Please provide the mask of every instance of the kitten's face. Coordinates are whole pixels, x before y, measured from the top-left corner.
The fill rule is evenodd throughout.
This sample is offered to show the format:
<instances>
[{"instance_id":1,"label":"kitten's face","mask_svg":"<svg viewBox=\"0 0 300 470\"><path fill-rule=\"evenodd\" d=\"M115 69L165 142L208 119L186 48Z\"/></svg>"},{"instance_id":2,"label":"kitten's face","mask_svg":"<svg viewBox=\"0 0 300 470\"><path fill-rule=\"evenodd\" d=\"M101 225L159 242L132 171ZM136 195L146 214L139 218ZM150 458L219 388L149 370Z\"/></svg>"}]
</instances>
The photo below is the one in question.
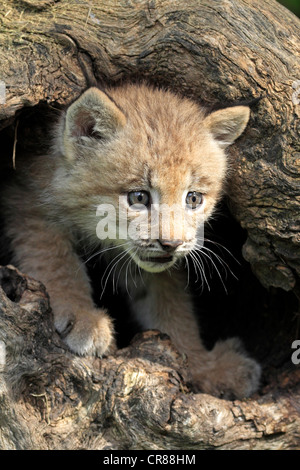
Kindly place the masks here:
<instances>
[{"instance_id":1,"label":"kitten's face","mask_svg":"<svg viewBox=\"0 0 300 470\"><path fill-rule=\"evenodd\" d=\"M249 118L249 108L241 106L217 111L205 117L203 111L195 103L178 97L170 93L135 85L109 90L113 101L100 91L94 88L87 91L70 107L67 113L62 148L67 160L68 176L66 182L70 208L77 200L77 223L91 238L97 236L104 245L118 245L143 269L150 272L159 272L169 268L194 249L202 246L204 237L203 224L210 216L221 193L226 170L226 158L223 149L232 143L243 131Z\"/></svg>"},{"instance_id":2,"label":"kitten's face","mask_svg":"<svg viewBox=\"0 0 300 470\"><path fill-rule=\"evenodd\" d=\"M199 191L187 191L181 183L173 199L167 184L162 179L161 183L165 186L162 191L150 185L142 189L130 191L127 195L121 198L119 206L123 214L127 215L127 226L119 230L119 235L122 240L127 240L126 245L127 250L138 266L147 271L154 272L160 272L172 266L179 259L186 256L193 248L202 246L203 239L204 209L206 203L204 194Z\"/></svg>"},{"instance_id":3,"label":"kitten's face","mask_svg":"<svg viewBox=\"0 0 300 470\"><path fill-rule=\"evenodd\" d=\"M201 145L192 145L188 138L183 138L178 150L172 148L167 138L160 141L159 150L155 149L154 141L151 148L143 148L136 161L134 171L136 175L134 182L123 178L123 188L114 195L122 193L123 197L119 198L119 205L122 214L127 214L127 226L124 231L120 230L120 238L128 240L127 248L137 264L146 271L159 272L171 267L178 260L185 257L192 249L201 247L204 239L204 223L212 212L220 194L226 167L226 161L222 151L208 140L205 144L203 136Z\"/></svg>"}]
</instances>

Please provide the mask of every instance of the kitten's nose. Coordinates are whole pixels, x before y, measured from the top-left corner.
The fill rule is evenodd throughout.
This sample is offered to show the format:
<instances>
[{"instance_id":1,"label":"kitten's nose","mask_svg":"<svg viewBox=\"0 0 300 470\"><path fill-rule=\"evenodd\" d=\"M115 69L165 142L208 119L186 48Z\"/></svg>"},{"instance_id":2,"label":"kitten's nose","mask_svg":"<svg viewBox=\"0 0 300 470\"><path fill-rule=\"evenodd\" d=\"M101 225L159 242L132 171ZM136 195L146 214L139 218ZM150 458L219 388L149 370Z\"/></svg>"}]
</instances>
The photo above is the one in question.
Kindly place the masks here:
<instances>
[{"instance_id":1,"label":"kitten's nose","mask_svg":"<svg viewBox=\"0 0 300 470\"><path fill-rule=\"evenodd\" d=\"M177 247L183 244L183 241L181 240L158 240L160 244L164 250L165 251L169 253L176 250Z\"/></svg>"}]
</instances>

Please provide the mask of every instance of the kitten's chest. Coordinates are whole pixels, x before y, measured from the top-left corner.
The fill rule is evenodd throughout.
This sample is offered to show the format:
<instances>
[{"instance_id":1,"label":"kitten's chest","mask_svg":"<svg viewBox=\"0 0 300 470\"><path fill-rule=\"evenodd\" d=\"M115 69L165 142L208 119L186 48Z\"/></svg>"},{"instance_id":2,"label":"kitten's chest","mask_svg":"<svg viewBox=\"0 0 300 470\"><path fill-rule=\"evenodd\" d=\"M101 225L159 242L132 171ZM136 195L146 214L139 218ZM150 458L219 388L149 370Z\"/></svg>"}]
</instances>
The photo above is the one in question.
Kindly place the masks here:
<instances>
[{"instance_id":1,"label":"kitten's chest","mask_svg":"<svg viewBox=\"0 0 300 470\"><path fill-rule=\"evenodd\" d=\"M130 311L143 329L149 329L153 328L153 314L156 309L156 298L150 285L150 282L146 273L138 272L136 276L128 277L124 276L120 277L120 286L122 290L128 298Z\"/></svg>"}]
</instances>

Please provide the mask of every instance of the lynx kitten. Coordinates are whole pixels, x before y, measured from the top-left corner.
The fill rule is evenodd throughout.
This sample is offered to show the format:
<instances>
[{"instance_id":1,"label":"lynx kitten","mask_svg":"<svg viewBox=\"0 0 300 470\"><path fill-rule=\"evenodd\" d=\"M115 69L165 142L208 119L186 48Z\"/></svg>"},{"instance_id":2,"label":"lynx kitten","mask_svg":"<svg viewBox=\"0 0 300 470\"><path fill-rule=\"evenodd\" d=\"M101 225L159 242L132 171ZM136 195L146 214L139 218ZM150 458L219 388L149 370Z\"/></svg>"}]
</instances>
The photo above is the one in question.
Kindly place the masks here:
<instances>
[{"instance_id":1,"label":"lynx kitten","mask_svg":"<svg viewBox=\"0 0 300 470\"><path fill-rule=\"evenodd\" d=\"M168 334L178 349L188 357L190 374L196 389L217 395L242 397L248 396L257 389L260 375L260 366L244 352L238 339L231 339L217 343L211 351L207 351L201 342L190 296L185 288L186 279L179 267L184 258L204 240L201 234L204 222L210 217L221 194L226 171L226 158L224 149L236 140L246 127L249 117L249 108L245 106L230 107L207 114L195 103L169 92L142 85L125 85L103 91L94 87L87 90L67 108L55 131L55 144L52 154L26 161L17 167L15 181L5 193L6 219L6 233L11 239L14 252L14 263L21 269L44 283L49 293L57 330L72 351L81 355L104 355L114 350L114 326L107 312L94 306L88 276L77 252L82 245L92 253L103 252L108 258L110 270L115 270L114 279L129 293L132 311L144 330L152 327ZM100 215L106 215L107 227L112 227L105 238L99 227ZM168 217L168 228L160 207L176 208L176 216ZM141 216L150 224L151 231L136 230ZM129 227L136 236L129 236Z\"/></svg>"}]
</instances>

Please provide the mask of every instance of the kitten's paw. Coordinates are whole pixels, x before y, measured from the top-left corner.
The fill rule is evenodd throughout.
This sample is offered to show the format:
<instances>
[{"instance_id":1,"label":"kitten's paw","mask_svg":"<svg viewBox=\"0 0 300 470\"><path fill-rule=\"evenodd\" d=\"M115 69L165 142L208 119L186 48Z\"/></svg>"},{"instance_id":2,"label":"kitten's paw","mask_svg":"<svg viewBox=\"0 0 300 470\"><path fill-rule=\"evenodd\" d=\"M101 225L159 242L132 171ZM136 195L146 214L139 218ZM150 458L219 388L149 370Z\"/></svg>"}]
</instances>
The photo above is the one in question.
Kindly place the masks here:
<instances>
[{"instance_id":1,"label":"kitten's paw","mask_svg":"<svg viewBox=\"0 0 300 470\"><path fill-rule=\"evenodd\" d=\"M230 339L216 343L216 344L213 350L214 355L219 363L219 371L221 380L225 383L221 383L220 395L226 398L232 398L232 396L239 398L249 397L258 390L261 374L261 368L257 361L249 357L244 349L243 345L238 338L230 338Z\"/></svg>"},{"instance_id":2,"label":"kitten's paw","mask_svg":"<svg viewBox=\"0 0 300 470\"><path fill-rule=\"evenodd\" d=\"M61 321L56 327L70 350L80 355L95 355L100 357L111 353L116 349L115 345L113 324L112 321L106 313L101 310L93 309L95 310L84 312L86 313L80 312L80 316L75 316L64 322L63 326Z\"/></svg>"},{"instance_id":3,"label":"kitten's paw","mask_svg":"<svg viewBox=\"0 0 300 470\"><path fill-rule=\"evenodd\" d=\"M213 394L222 398L231 399L235 398L240 399L248 397L257 391L260 382L261 372L261 367L256 361L247 355L241 342L238 338L232 338L224 341L217 342L213 350L208 353L207 358L207 362L204 368L206 372L201 373L201 377L196 372L196 384L202 391Z\"/></svg>"}]
</instances>

